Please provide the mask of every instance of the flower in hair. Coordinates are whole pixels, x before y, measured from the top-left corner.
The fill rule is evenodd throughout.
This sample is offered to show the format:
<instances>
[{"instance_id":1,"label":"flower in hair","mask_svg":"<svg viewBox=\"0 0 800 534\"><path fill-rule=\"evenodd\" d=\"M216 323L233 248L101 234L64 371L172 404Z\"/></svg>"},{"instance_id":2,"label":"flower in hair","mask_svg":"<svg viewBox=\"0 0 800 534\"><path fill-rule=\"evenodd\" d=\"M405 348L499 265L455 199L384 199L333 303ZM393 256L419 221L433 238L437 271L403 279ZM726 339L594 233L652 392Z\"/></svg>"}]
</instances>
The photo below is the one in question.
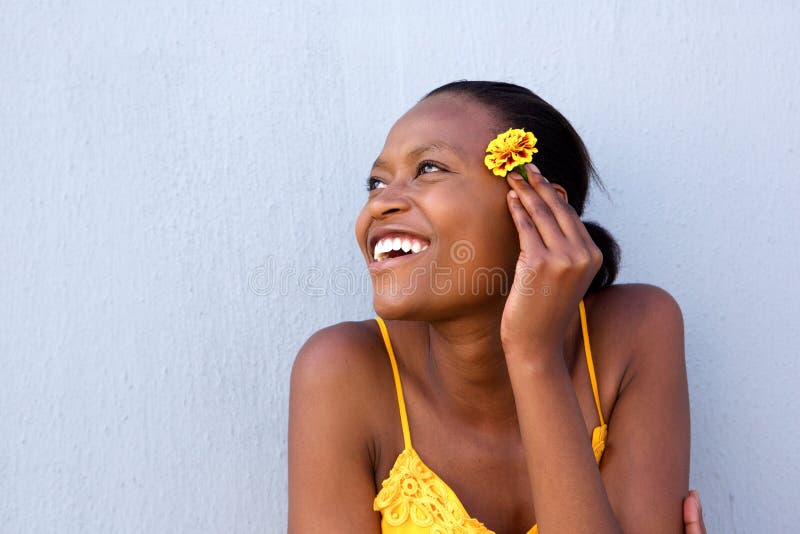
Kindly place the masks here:
<instances>
[{"instance_id":1,"label":"flower in hair","mask_svg":"<svg viewBox=\"0 0 800 534\"><path fill-rule=\"evenodd\" d=\"M504 177L511 171L519 172L527 181L527 176L524 170L524 165L532 161L533 155L539 151L535 147L537 139L532 132L528 132L522 129L512 129L500 134L490 142L486 149L485 164L496 176Z\"/></svg>"}]
</instances>

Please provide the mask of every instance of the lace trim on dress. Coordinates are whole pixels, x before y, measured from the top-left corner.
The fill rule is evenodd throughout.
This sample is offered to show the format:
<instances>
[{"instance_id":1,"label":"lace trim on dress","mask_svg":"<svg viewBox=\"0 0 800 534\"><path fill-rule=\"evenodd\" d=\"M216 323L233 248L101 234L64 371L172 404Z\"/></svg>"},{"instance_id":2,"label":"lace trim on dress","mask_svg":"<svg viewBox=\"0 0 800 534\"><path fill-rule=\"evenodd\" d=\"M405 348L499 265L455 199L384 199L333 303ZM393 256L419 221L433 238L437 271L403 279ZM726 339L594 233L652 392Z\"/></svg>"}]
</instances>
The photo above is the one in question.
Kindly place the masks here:
<instances>
[{"instance_id":1,"label":"lace trim on dress","mask_svg":"<svg viewBox=\"0 0 800 534\"><path fill-rule=\"evenodd\" d=\"M373 507L375 511L380 511L384 520L391 526L400 526L410 520L419 527L429 527L432 534L494 534L479 521L469 516L459 501L450 496L450 489L436 474L425 465L413 449L405 449L398 457L387 479L383 481L381 489L374 501Z\"/></svg>"}]
</instances>

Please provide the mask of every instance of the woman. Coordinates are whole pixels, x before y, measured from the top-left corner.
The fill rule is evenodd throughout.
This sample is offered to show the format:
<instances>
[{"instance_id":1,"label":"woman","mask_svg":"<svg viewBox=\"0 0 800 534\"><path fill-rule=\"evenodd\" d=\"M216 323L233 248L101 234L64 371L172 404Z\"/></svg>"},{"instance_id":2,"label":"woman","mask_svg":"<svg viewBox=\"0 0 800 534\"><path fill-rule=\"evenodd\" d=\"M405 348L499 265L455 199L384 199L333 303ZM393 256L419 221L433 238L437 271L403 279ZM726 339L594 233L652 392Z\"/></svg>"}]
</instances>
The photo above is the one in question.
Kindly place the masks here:
<instances>
[{"instance_id":1,"label":"woman","mask_svg":"<svg viewBox=\"0 0 800 534\"><path fill-rule=\"evenodd\" d=\"M292 372L289 441L289 529L293 532L648 532L680 532L701 528L692 496L680 509L689 482L689 407L685 368L682 314L675 300L664 290L645 284L614 285L619 253L613 238L598 225L580 221L593 168L583 143L567 120L554 108L523 87L495 82L455 82L432 91L394 124L368 179L369 197L356 223L356 236L373 280L376 320L338 324L315 333L301 349ZM527 181L514 171L499 179L484 164L486 144L508 128L523 128L538 137L538 152L526 169Z\"/></svg>"}]
</instances>

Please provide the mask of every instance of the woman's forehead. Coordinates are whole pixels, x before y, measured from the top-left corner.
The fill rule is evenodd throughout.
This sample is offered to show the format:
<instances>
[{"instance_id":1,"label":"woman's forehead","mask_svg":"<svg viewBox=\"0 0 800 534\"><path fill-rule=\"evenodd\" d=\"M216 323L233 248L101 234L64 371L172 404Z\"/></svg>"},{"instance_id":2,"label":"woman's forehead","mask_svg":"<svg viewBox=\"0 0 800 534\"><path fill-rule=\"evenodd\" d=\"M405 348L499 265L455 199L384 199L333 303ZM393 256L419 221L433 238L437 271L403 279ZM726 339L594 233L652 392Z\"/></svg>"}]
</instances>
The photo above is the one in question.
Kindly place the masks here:
<instances>
[{"instance_id":1,"label":"woman's forehead","mask_svg":"<svg viewBox=\"0 0 800 534\"><path fill-rule=\"evenodd\" d=\"M401 150L406 146L411 150L415 147L427 144L444 143L466 153L477 151L482 153L495 134L496 120L485 106L472 100L458 95L440 94L424 99L408 111L394 124L387 137L384 149Z\"/></svg>"}]
</instances>

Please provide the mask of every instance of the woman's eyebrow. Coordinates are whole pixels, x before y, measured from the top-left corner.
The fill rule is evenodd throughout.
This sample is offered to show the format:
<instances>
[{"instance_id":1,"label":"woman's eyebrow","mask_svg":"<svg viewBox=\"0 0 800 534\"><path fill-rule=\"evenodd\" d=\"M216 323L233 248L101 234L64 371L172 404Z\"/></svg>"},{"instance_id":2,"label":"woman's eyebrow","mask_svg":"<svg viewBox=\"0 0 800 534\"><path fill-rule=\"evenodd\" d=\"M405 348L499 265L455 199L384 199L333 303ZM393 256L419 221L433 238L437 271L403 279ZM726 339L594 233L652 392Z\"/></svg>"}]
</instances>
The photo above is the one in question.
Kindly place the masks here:
<instances>
[{"instance_id":1,"label":"woman's eyebrow","mask_svg":"<svg viewBox=\"0 0 800 534\"><path fill-rule=\"evenodd\" d=\"M461 159L466 160L465 152L460 148L441 141L434 142L422 145L408 152L407 159L415 159L427 152L432 151L447 151L453 153ZM373 168L385 168L389 165L383 160L378 157L373 164Z\"/></svg>"}]
</instances>

